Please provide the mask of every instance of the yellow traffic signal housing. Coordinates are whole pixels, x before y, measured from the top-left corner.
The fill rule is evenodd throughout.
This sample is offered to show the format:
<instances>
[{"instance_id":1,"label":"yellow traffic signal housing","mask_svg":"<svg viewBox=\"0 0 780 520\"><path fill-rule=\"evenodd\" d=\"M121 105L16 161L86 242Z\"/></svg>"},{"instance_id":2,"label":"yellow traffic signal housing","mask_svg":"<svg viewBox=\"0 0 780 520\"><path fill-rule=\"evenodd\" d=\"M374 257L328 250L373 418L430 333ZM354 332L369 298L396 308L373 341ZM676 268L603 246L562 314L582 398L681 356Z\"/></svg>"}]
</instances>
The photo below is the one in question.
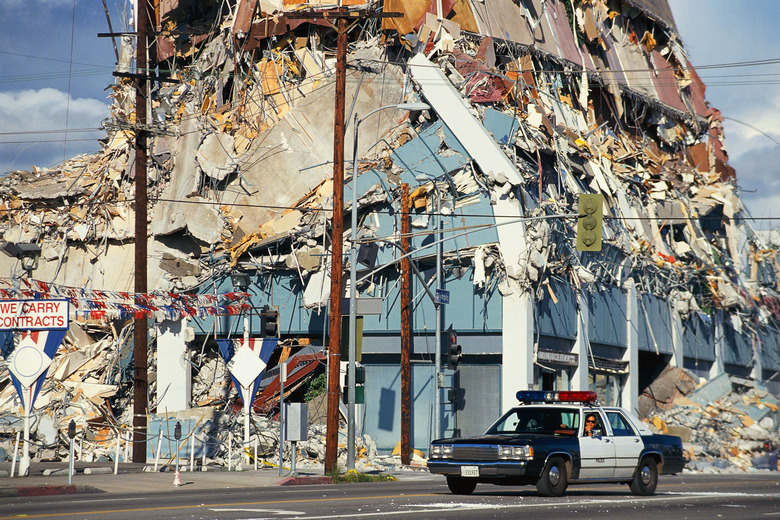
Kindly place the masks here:
<instances>
[{"instance_id":1,"label":"yellow traffic signal housing","mask_svg":"<svg viewBox=\"0 0 780 520\"><path fill-rule=\"evenodd\" d=\"M579 214L577 227L576 244L577 251L601 251L602 245L603 203L603 196L600 194L579 194Z\"/></svg>"}]
</instances>

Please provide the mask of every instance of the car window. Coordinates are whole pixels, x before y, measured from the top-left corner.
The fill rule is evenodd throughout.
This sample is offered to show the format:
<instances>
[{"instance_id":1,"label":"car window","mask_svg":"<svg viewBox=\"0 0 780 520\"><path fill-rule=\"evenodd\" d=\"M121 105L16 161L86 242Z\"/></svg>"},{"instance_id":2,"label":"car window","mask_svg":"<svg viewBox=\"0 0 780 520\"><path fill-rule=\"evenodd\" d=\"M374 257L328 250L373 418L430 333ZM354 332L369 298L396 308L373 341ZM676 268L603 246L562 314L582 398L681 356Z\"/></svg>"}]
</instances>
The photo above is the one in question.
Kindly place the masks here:
<instances>
[{"instance_id":1,"label":"car window","mask_svg":"<svg viewBox=\"0 0 780 520\"><path fill-rule=\"evenodd\" d=\"M576 410L561 408L515 408L500 418L486 433L491 434L521 433L526 434L565 435L574 435L579 424L579 415Z\"/></svg>"},{"instance_id":2,"label":"car window","mask_svg":"<svg viewBox=\"0 0 780 520\"><path fill-rule=\"evenodd\" d=\"M603 435L607 434L603 426L602 416L595 410L584 410L583 413L583 429L585 420L590 416L594 416L596 423L592 430L596 431L601 431ZM583 430L583 436L584 434L584 428Z\"/></svg>"},{"instance_id":3,"label":"car window","mask_svg":"<svg viewBox=\"0 0 780 520\"><path fill-rule=\"evenodd\" d=\"M611 427L614 436L634 436L636 433L630 424L630 423L620 412L614 411L607 411L607 417Z\"/></svg>"}]
</instances>

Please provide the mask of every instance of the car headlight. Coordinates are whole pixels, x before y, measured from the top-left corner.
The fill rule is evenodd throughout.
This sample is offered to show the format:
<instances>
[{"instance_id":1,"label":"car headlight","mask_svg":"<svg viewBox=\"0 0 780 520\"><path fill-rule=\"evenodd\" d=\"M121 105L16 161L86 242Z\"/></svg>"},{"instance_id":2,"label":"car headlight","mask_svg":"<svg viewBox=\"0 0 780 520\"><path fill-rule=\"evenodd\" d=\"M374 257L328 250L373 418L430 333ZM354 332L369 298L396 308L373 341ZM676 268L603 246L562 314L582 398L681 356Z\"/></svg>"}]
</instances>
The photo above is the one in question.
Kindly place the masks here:
<instances>
[{"instance_id":1,"label":"car headlight","mask_svg":"<svg viewBox=\"0 0 780 520\"><path fill-rule=\"evenodd\" d=\"M453 445L431 445L429 452L429 458L452 458L453 452Z\"/></svg>"},{"instance_id":2,"label":"car headlight","mask_svg":"<svg viewBox=\"0 0 780 520\"><path fill-rule=\"evenodd\" d=\"M501 460L528 460L533 458L533 448L530 446L498 446L498 458Z\"/></svg>"}]
</instances>

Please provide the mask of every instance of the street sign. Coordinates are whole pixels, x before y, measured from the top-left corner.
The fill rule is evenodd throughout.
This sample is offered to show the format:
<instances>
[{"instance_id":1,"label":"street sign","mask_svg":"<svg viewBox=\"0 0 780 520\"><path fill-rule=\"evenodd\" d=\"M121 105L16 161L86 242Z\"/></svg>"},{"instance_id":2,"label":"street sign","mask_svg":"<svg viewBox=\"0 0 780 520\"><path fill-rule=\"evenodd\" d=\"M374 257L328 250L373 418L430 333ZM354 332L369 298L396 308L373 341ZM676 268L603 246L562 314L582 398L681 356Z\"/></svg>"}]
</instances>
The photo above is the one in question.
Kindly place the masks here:
<instances>
[{"instance_id":1,"label":"street sign","mask_svg":"<svg viewBox=\"0 0 780 520\"><path fill-rule=\"evenodd\" d=\"M444 305L449 304L450 298L450 291L441 289L436 289L434 300L435 304L442 304Z\"/></svg>"}]
</instances>

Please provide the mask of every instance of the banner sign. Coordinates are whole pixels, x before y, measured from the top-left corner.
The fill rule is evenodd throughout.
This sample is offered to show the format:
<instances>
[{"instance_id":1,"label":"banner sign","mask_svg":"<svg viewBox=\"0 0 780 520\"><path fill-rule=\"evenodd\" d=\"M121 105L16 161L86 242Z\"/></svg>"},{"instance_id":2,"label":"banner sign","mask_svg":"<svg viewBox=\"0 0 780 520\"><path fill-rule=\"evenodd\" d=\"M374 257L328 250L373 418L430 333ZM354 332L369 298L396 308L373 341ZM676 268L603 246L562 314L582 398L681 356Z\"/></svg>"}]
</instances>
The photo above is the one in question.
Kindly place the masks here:
<instances>
[{"instance_id":1,"label":"banner sign","mask_svg":"<svg viewBox=\"0 0 780 520\"><path fill-rule=\"evenodd\" d=\"M69 325L69 300L43 299L45 300L0 300L0 330L67 330Z\"/></svg>"},{"instance_id":2,"label":"banner sign","mask_svg":"<svg viewBox=\"0 0 780 520\"><path fill-rule=\"evenodd\" d=\"M250 406L258 390L265 367L278 343L279 338L260 338L256 339L249 339L248 345L241 340L225 339L217 339L221 355L226 362L234 385L241 394L245 406Z\"/></svg>"}]
</instances>

